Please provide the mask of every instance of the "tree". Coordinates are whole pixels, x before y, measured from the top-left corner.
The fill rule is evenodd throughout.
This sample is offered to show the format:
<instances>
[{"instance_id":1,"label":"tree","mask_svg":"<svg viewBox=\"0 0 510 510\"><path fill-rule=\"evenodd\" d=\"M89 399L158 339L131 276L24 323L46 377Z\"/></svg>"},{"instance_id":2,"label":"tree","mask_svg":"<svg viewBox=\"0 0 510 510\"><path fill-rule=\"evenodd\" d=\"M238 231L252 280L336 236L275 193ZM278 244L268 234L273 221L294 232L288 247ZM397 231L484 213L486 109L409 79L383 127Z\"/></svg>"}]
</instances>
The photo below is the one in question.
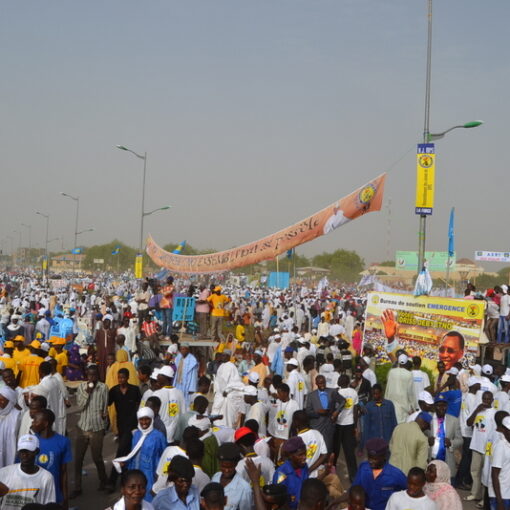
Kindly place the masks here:
<instances>
[{"instance_id":1,"label":"tree","mask_svg":"<svg viewBox=\"0 0 510 510\"><path fill-rule=\"evenodd\" d=\"M384 261L376 265L378 265L384 267L395 267L395 265L396 265L394 260L387 260L389 261Z\"/></svg>"},{"instance_id":2,"label":"tree","mask_svg":"<svg viewBox=\"0 0 510 510\"><path fill-rule=\"evenodd\" d=\"M135 249L122 243L117 240L113 240L112 242L106 244L93 246L85 249L85 258L83 262L83 269L105 269L109 268L115 271L118 269L122 271L129 269L134 269L134 262L138 250ZM105 263L99 264L93 262L98 259L102 259ZM112 253L118 248L118 254L114 255ZM144 256L144 265L146 265L148 261Z\"/></svg>"},{"instance_id":3,"label":"tree","mask_svg":"<svg viewBox=\"0 0 510 510\"><path fill-rule=\"evenodd\" d=\"M341 249L331 253L323 253L314 257L312 261L314 266L322 267L331 271L331 277L347 282L354 282L359 280L359 273L364 270L365 265L364 260L354 251L350 251Z\"/></svg>"}]
</instances>

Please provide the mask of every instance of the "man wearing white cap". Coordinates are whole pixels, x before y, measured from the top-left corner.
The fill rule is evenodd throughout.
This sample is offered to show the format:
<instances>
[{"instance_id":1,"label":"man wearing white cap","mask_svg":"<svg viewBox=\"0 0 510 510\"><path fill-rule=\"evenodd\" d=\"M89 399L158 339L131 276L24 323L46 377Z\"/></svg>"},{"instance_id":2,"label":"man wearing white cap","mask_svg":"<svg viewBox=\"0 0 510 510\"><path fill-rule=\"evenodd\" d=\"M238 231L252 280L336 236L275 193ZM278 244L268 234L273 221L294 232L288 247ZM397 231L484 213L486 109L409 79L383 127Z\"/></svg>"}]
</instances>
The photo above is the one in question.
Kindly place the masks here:
<instances>
[{"instance_id":1,"label":"man wearing white cap","mask_svg":"<svg viewBox=\"0 0 510 510\"><path fill-rule=\"evenodd\" d=\"M287 370L289 374L287 378L286 382L290 389L290 394L291 398L297 402L300 409L303 409L305 400L306 392L306 388L305 381L302 375L298 370L298 361L294 358L290 358L285 364Z\"/></svg>"},{"instance_id":2,"label":"man wearing white cap","mask_svg":"<svg viewBox=\"0 0 510 510\"><path fill-rule=\"evenodd\" d=\"M499 312L499 319L497 337L497 343L508 343L510 339L509 336L509 327L510 305L510 296L508 293L508 287L505 285L501 285L501 292L497 292L500 297Z\"/></svg>"},{"instance_id":3,"label":"man wearing white cap","mask_svg":"<svg viewBox=\"0 0 510 510\"><path fill-rule=\"evenodd\" d=\"M425 371L421 370L421 365L422 361L419 356L414 356L412 360L413 364L413 370L411 371L413 378L413 384L417 400L420 393L430 386L430 380L428 375Z\"/></svg>"},{"instance_id":4,"label":"man wearing white cap","mask_svg":"<svg viewBox=\"0 0 510 510\"><path fill-rule=\"evenodd\" d=\"M510 375L503 374L499 380L499 383L501 387L501 390L497 391L494 396L494 408L497 410L502 410L510 412L510 398L508 392L510 389Z\"/></svg>"},{"instance_id":5,"label":"man wearing white cap","mask_svg":"<svg viewBox=\"0 0 510 510\"><path fill-rule=\"evenodd\" d=\"M480 388L477 394L477 404L480 404L482 401L482 396L485 391L490 391L494 396L498 390L496 385L492 382L493 374L493 367L489 364L484 364L481 369L482 376L480 378Z\"/></svg>"},{"instance_id":6,"label":"man wearing white cap","mask_svg":"<svg viewBox=\"0 0 510 510\"><path fill-rule=\"evenodd\" d=\"M398 356L398 366L389 370L385 398L392 401L395 407L395 411L398 424L406 422L407 418L414 410L416 406L416 401L414 392L413 379L410 371L404 368L408 362L408 356L403 353Z\"/></svg>"},{"instance_id":7,"label":"man wearing white cap","mask_svg":"<svg viewBox=\"0 0 510 510\"><path fill-rule=\"evenodd\" d=\"M54 479L51 473L40 467L35 464L37 454L39 453L39 442L36 436L32 435L23 435L19 440L17 445L18 455L20 463L10 465L0 469L0 495L3 496L1 504L1 510L18 510L23 506L27 504L34 503L44 504L56 501L56 497Z\"/></svg>"},{"instance_id":8,"label":"man wearing white cap","mask_svg":"<svg viewBox=\"0 0 510 510\"><path fill-rule=\"evenodd\" d=\"M161 401L160 416L167 430L167 441L171 444L174 440L174 436L180 416L186 411L185 400L182 391L176 388L171 385L174 375L174 371L171 366L165 365L159 370L158 377L158 382L161 387L152 395L159 397Z\"/></svg>"},{"instance_id":9,"label":"man wearing white cap","mask_svg":"<svg viewBox=\"0 0 510 510\"><path fill-rule=\"evenodd\" d=\"M263 403L258 400L258 393L256 388L251 385L247 385L244 389L244 401L247 406L244 422L245 422L251 419L255 420L259 425L259 436L266 436L266 418L268 409Z\"/></svg>"},{"instance_id":10,"label":"man wearing white cap","mask_svg":"<svg viewBox=\"0 0 510 510\"><path fill-rule=\"evenodd\" d=\"M409 422L415 421L416 418L420 412L427 412L432 413L434 409L434 399L431 394L427 391L422 391L418 396L417 400L419 409L412 414L408 416L406 421Z\"/></svg>"}]
</instances>

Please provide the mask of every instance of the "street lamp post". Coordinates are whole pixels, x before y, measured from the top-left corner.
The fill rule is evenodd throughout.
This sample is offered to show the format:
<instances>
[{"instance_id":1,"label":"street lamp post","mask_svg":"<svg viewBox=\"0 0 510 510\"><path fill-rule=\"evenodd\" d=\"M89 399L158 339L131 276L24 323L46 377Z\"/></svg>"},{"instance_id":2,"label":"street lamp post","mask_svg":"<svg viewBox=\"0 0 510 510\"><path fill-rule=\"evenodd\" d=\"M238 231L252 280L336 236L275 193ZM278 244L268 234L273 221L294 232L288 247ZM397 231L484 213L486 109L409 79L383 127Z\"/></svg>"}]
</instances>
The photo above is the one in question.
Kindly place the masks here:
<instances>
[{"instance_id":1,"label":"street lamp post","mask_svg":"<svg viewBox=\"0 0 510 510\"><path fill-rule=\"evenodd\" d=\"M48 242L49 224L49 220L50 216L42 213L36 210L36 214L41 216L45 218L46 220L46 224L45 245L45 257L46 261L45 270L43 268L43 276L44 274L47 276L49 266L48 253Z\"/></svg>"},{"instance_id":2,"label":"street lamp post","mask_svg":"<svg viewBox=\"0 0 510 510\"><path fill-rule=\"evenodd\" d=\"M124 146L120 145L115 145L118 149L129 152L138 158L143 160L144 164L143 165L142 193L141 206L141 215L140 230L139 249L139 253L142 254L143 246L144 217L146 216L144 209L145 195L146 172L147 162L147 152L145 152L143 156L128 148Z\"/></svg>"},{"instance_id":3,"label":"street lamp post","mask_svg":"<svg viewBox=\"0 0 510 510\"><path fill-rule=\"evenodd\" d=\"M71 199L76 202L75 224L74 235L74 247L76 250L77 246L78 226L79 214L79 198L64 192L60 192L60 195Z\"/></svg>"},{"instance_id":4,"label":"street lamp post","mask_svg":"<svg viewBox=\"0 0 510 510\"><path fill-rule=\"evenodd\" d=\"M32 257L31 248L32 248L31 241L31 230L32 226L29 224L20 223L22 224L20 225L28 229L28 250L27 263L30 267L32 261Z\"/></svg>"},{"instance_id":5,"label":"street lamp post","mask_svg":"<svg viewBox=\"0 0 510 510\"><path fill-rule=\"evenodd\" d=\"M438 133L430 133L429 125L430 117L431 84L432 32L432 22L433 18L432 14L433 0L428 0L428 20L427 43L426 72L425 103L424 125L423 138L423 143L427 144L436 140L442 139L447 133L455 129L462 128L468 129L477 127L483 124L483 121L473 121L460 125L453 126L445 131ZM418 236L418 266L417 271L418 275L423 268L425 259L426 229L426 223L427 215L420 211L420 216Z\"/></svg>"}]
</instances>

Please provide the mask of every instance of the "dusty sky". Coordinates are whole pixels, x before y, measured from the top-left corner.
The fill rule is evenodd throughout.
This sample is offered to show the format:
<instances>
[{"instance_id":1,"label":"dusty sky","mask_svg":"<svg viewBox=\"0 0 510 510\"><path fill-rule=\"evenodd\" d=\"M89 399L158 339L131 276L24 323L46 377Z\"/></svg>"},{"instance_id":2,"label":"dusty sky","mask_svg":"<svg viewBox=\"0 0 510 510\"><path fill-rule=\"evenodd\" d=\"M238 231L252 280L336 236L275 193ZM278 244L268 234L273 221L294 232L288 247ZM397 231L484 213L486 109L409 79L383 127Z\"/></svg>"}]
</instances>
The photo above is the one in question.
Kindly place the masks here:
<instances>
[{"instance_id":1,"label":"dusty sky","mask_svg":"<svg viewBox=\"0 0 510 510\"><path fill-rule=\"evenodd\" d=\"M90 245L117 238L134 246L138 245L142 162L114 146L119 143L148 154L147 211L171 203L173 209L147 217L146 228L160 244L185 240L200 248L224 249L262 237L313 213L384 171L389 170L384 211L368 215L297 250L307 256L340 248L355 249L369 262L392 258L396 249L416 249L418 218L414 215L415 144L422 140L426 38L426 0L195 0L49 1L2 2L0 20L0 97L0 144L3 181L0 209L0 236L6 249L22 230L22 245L29 243L23 223L32 225L33 246L44 244L44 221L35 211L51 214L49 239L63 236L66 248L73 247L74 203L58 195L60 191L81 196L80 230L93 226L96 231L79 236L81 244ZM438 143L436 208L429 223L427 249L446 250L449 209L457 207L457 255L472 258L475 250L510 250L507 232L508 216L507 138L510 115L510 41L508 0L435 0L434 21L431 132L480 118L487 124L474 130L455 130Z\"/></svg>"}]
</instances>

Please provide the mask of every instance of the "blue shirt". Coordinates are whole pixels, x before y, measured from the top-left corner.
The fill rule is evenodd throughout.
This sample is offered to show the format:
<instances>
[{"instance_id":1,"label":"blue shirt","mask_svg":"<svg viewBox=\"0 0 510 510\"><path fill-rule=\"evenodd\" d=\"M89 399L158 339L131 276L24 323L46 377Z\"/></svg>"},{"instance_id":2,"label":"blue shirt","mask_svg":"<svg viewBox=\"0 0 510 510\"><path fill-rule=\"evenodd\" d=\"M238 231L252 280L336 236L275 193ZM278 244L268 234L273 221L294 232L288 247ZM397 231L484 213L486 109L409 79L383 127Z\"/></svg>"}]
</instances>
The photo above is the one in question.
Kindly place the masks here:
<instances>
[{"instance_id":1,"label":"blue shirt","mask_svg":"<svg viewBox=\"0 0 510 510\"><path fill-rule=\"evenodd\" d=\"M298 508L302 484L309 476L308 467L306 463L300 470L299 476L289 460L288 460L276 470L273 477L273 484L282 484L287 487L287 491L289 503L289 508L294 509Z\"/></svg>"},{"instance_id":2,"label":"blue shirt","mask_svg":"<svg viewBox=\"0 0 510 510\"><path fill-rule=\"evenodd\" d=\"M374 510L384 510L391 495L395 492L407 489L407 481L406 477L402 471L386 462L378 477L374 479L373 472L367 460L359 465L359 467L355 478L352 485L361 485L365 491L366 495L366 506Z\"/></svg>"},{"instance_id":3,"label":"blue shirt","mask_svg":"<svg viewBox=\"0 0 510 510\"><path fill-rule=\"evenodd\" d=\"M253 506L253 499L252 490L250 484L239 475L236 473L231 482L224 487L224 493L227 498L227 502L223 510L250 510ZM212 477L211 482L216 482L220 483L221 476L221 472L218 472Z\"/></svg>"},{"instance_id":4,"label":"blue shirt","mask_svg":"<svg viewBox=\"0 0 510 510\"><path fill-rule=\"evenodd\" d=\"M329 405L328 398L328 393L324 391L318 391L318 393L322 408L324 409L328 409L328 403Z\"/></svg>"},{"instance_id":5,"label":"blue shirt","mask_svg":"<svg viewBox=\"0 0 510 510\"><path fill-rule=\"evenodd\" d=\"M363 445L369 438L382 438L389 442L391 438L393 431L397 424L396 415L394 405L390 400L383 399L379 406L375 401L368 401L365 407L366 413L362 417L364 426L363 437Z\"/></svg>"},{"instance_id":6,"label":"blue shirt","mask_svg":"<svg viewBox=\"0 0 510 510\"><path fill-rule=\"evenodd\" d=\"M50 438L44 438L37 434L40 445L39 447L40 451L36 458L36 464L50 472L54 478L56 493L56 503L63 503L63 495L61 487L61 465L70 463L72 459L71 446L70 440L66 437L56 433Z\"/></svg>"},{"instance_id":7,"label":"blue shirt","mask_svg":"<svg viewBox=\"0 0 510 510\"><path fill-rule=\"evenodd\" d=\"M174 486L169 487L159 492L152 502L155 510L200 510L200 498L198 489L192 485L186 498L186 504L178 497Z\"/></svg>"}]
</instances>

